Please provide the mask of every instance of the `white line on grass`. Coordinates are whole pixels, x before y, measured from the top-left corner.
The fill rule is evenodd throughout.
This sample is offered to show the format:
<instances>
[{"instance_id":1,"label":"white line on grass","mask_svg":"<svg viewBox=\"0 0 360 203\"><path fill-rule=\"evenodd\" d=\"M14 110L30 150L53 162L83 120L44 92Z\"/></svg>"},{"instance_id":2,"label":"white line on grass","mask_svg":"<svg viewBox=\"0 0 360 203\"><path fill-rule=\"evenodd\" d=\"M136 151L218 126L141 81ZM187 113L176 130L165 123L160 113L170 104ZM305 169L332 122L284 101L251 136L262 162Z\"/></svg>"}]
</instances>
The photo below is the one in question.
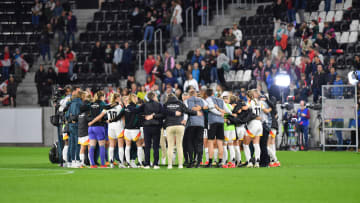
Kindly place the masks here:
<instances>
[{"instance_id":1,"label":"white line on grass","mask_svg":"<svg viewBox=\"0 0 360 203\"><path fill-rule=\"evenodd\" d=\"M13 176L11 175L7 175L1 176L0 174L0 178L4 178L21 177L27 177L40 176L44 176L61 175L69 175L75 173L75 171L68 170L52 169L33 168L21 168L23 169L15 168L0 168L0 170L5 170L30 171L52 171L50 172L56 171L56 173L52 173L38 174L18 175Z\"/></svg>"}]
</instances>

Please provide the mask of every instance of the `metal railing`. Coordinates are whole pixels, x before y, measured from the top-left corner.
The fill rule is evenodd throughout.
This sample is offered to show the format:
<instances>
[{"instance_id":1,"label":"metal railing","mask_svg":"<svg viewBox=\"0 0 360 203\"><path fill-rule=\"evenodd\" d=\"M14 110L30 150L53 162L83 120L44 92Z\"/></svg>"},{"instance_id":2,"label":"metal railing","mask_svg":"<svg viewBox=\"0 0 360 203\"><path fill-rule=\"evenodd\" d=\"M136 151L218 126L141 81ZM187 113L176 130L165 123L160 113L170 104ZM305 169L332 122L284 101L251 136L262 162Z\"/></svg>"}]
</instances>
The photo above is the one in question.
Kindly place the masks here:
<instances>
[{"instance_id":1,"label":"metal railing","mask_svg":"<svg viewBox=\"0 0 360 203\"><path fill-rule=\"evenodd\" d=\"M206 6L207 4L206 9L206 19L207 23L206 21L206 26L209 26L209 0L206 0ZM205 24L204 20L204 16L205 14L203 9L204 5L204 0L201 0L201 12L202 10L201 17L201 24L203 25Z\"/></svg>"},{"instance_id":2,"label":"metal railing","mask_svg":"<svg viewBox=\"0 0 360 203\"><path fill-rule=\"evenodd\" d=\"M160 44L160 49L159 47L160 53L160 57L163 53L163 45L162 47L163 43L162 45L163 42L162 31L160 28L158 29L154 32L154 54L156 58L157 54L158 46L157 40L158 40L157 36L159 32L160 38L159 36Z\"/></svg>"},{"instance_id":3,"label":"metal railing","mask_svg":"<svg viewBox=\"0 0 360 203\"><path fill-rule=\"evenodd\" d=\"M216 15L219 16L219 0L216 0ZM224 19L224 0L221 0L222 8L222 16Z\"/></svg>"},{"instance_id":4,"label":"metal railing","mask_svg":"<svg viewBox=\"0 0 360 203\"><path fill-rule=\"evenodd\" d=\"M147 56L147 44L145 40L143 40L138 43L138 47L139 63L139 70L143 69L142 68L142 65L141 52L142 51L143 51L144 57L144 61L146 60ZM142 44L143 46L144 44L144 49L142 50Z\"/></svg>"},{"instance_id":5,"label":"metal railing","mask_svg":"<svg viewBox=\"0 0 360 203\"><path fill-rule=\"evenodd\" d=\"M190 7L186 9L186 14L185 12L186 16L186 37L189 37L189 30L188 32L189 26L189 12L191 12L191 39L193 39L194 35L194 11L193 7Z\"/></svg>"}]
</instances>

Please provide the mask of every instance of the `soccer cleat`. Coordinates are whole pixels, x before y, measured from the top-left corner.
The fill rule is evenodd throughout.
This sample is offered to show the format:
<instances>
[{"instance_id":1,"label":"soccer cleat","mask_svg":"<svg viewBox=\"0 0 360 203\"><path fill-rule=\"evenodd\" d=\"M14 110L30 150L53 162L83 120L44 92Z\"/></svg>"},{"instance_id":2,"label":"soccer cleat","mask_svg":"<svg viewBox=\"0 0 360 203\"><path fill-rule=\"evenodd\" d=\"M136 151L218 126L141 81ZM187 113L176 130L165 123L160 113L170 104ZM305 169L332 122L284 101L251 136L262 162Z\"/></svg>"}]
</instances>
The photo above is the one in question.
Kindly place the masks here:
<instances>
[{"instance_id":1,"label":"soccer cleat","mask_svg":"<svg viewBox=\"0 0 360 203\"><path fill-rule=\"evenodd\" d=\"M229 165L229 168L236 168L236 164L235 163L231 163L233 164Z\"/></svg>"},{"instance_id":2,"label":"soccer cleat","mask_svg":"<svg viewBox=\"0 0 360 203\"><path fill-rule=\"evenodd\" d=\"M206 168L212 168L212 163L208 163L205 167Z\"/></svg>"},{"instance_id":3,"label":"soccer cleat","mask_svg":"<svg viewBox=\"0 0 360 203\"><path fill-rule=\"evenodd\" d=\"M161 160L161 164L164 165L166 165L166 158L162 158Z\"/></svg>"},{"instance_id":4,"label":"soccer cleat","mask_svg":"<svg viewBox=\"0 0 360 203\"><path fill-rule=\"evenodd\" d=\"M200 165L204 165L204 163L202 162L200 162Z\"/></svg>"},{"instance_id":5,"label":"soccer cleat","mask_svg":"<svg viewBox=\"0 0 360 203\"><path fill-rule=\"evenodd\" d=\"M90 168L98 168L98 166L96 165L91 165Z\"/></svg>"},{"instance_id":6,"label":"soccer cleat","mask_svg":"<svg viewBox=\"0 0 360 203\"><path fill-rule=\"evenodd\" d=\"M172 165L167 165L169 166L166 168L171 169L173 168Z\"/></svg>"},{"instance_id":7,"label":"soccer cleat","mask_svg":"<svg viewBox=\"0 0 360 203\"><path fill-rule=\"evenodd\" d=\"M232 162L228 162L227 164L228 166L234 164Z\"/></svg>"},{"instance_id":8,"label":"soccer cleat","mask_svg":"<svg viewBox=\"0 0 360 203\"><path fill-rule=\"evenodd\" d=\"M274 163L275 167L280 167L281 165L279 161L278 161Z\"/></svg>"},{"instance_id":9,"label":"soccer cleat","mask_svg":"<svg viewBox=\"0 0 360 203\"><path fill-rule=\"evenodd\" d=\"M161 168L157 165L155 165L154 168L156 170Z\"/></svg>"},{"instance_id":10,"label":"soccer cleat","mask_svg":"<svg viewBox=\"0 0 360 203\"><path fill-rule=\"evenodd\" d=\"M221 163L219 163L215 166L218 168L223 168L224 165Z\"/></svg>"},{"instance_id":11,"label":"soccer cleat","mask_svg":"<svg viewBox=\"0 0 360 203\"><path fill-rule=\"evenodd\" d=\"M148 166L145 166L144 169L150 169L150 168L149 164Z\"/></svg>"},{"instance_id":12,"label":"soccer cleat","mask_svg":"<svg viewBox=\"0 0 360 203\"><path fill-rule=\"evenodd\" d=\"M105 165L108 166L110 165L110 162L106 162Z\"/></svg>"},{"instance_id":13,"label":"soccer cleat","mask_svg":"<svg viewBox=\"0 0 360 203\"><path fill-rule=\"evenodd\" d=\"M80 168L86 168L86 166L85 165L81 165Z\"/></svg>"},{"instance_id":14,"label":"soccer cleat","mask_svg":"<svg viewBox=\"0 0 360 203\"><path fill-rule=\"evenodd\" d=\"M238 162L240 163L236 166L240 168L243 167L247 166L248 162Z\"/></svg>"},{"instance_id":15,"label":"soccer cleat","mask_svg":"<svg viewBox=\"0 0 360 203\"><path fill-rule=\"evenodd\" d=\"M245 166L248 168L253 168L253 163L251 162L247 162L249 163Z\"/></svg>"},{"instance_id":16,"label":"soccer cleat","mask_svg":"<svg viewBox=\"0 0 360 203\"><path fill-rule=\"evenodd\" d=\"M108 168L108 166L106 165L101 165L100 168Z\"/></svg>"},{"instance_id":17,"label":"soccer cleat","mask_svg":"<svg viewBox=\"0 0 360 203\"><path fill-rule=\"evenodd\" d=\"M126 168L126 167L123 163L119 163L118 166L120 168Z\"/></svg>"},{"instance_id":18,"label":"soccer cleat","mask_svg":"<svg viewBox=\"0 0 360 203\"><path fill-rule=\"evenodd\" d=\"M222 165L222 168L229 168L228 165Z\"/></svg>"},{"instance_id":19,"label":"soccer cleat","mask_svg":"<svg viewBox=\"0 0 360 203\"><path fill-rule=\"evenodd\" d=\"M113 161L114 166L118 165L119 164L115 161Z\"/></svg>"},{"instance_id":20,"label":"soccer cleat","mask_svg":"<svg viewBox=\"0 0 360 203\"><path fill-rule=\"evenodd\" d=\"M209 163L209 161L206 161L204 165L208 165Z\"/></svg>"},{"instance_id":21,"label":"soccer cleat","mask_svg":"<svg viewBox=\"0 0 360 203\"><path fill-rule=\"evenodd\" d=\"M187 168L194 168L194 167L193 163L189 163L191 164L188 164Z\"/></svg>"},{"instance_id":22,"label":"soccer cleat","mask_svg":"<svg viewBox=\"0 0 360 203\"><path fill-rule=\"evenodd\" d=\"M212 165L215 166L217 165L217 162L213 162Z\"/></svg>"},{"instance_id":23,"label":"soccer cleat","mask_svg":"<svg viewBox=\"0 0 360 203\"><path fill-rule=\"evenodd\" d=\"M183 165L179 165L178 167L179 169L183 169Z\"/></svg>"},{"instance_id":24,"label":"soccer cleat","mask_svg":"<svg viewBox=\"0 0 360 203\"><path fill-rule=\"evenodd\" d=\"M134 163L136 162L131 161L129 165L131 169L132 168L138 168L138 166Z\"/></svg>"},{"instance_id":25,"label":"soccer cleat","mask_svg":"<svg viewBox=\"0 0 360 203\"><path fill-rule=\"evenodd\" d=\"M109 167L111 168L114 168L114 164L112 163L111 162Z\"/></svg>"},{"instance_id":26,"label":"soccer cleat","mask_svg":"<svg viewBox=\"0 0 360 203\"><path fill-rule=\"evenodd\" d=\"M259 168L260 166L258 162L256 162L254 166L254 168Z\"/></svg>"}]
</instances>

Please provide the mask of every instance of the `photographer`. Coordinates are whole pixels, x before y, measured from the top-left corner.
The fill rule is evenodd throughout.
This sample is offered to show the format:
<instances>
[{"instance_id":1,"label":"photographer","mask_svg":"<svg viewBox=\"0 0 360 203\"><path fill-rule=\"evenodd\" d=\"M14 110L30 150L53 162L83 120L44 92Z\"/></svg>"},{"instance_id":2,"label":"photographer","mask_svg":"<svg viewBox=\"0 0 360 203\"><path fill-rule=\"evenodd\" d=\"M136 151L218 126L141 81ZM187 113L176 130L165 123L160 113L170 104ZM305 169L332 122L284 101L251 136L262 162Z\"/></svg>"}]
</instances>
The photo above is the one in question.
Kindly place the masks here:
<instances>
[{"instance_id":1,"label":"photographer","mask_svg":"<svg viewBox=\"0 0 360 203\"><path fill-rule=\"evenodd\" d=\"M263 95L261 95L260 98L261 106L262 110L260 114L261 119L263 127L263 135L260 140L260 147L261 151L260 160L260 166L262 167L266 167L269 165L270 161L267 148L268 137L271 129L272 121L271 113L272 109L268 103L267 101L268 101L267 97Z\"/></svg>"},{"instance_id":2,"label":"photographer","mask_svg":"<svg viewBox=\"0 0 360 203\"><path fill-rule=\"evenodd\" d=\"M308 137L309 125L310 113L308 108L306 108L305 103L302 99L300 102L300 109L298 109L297 113L298 127L299 133L303 133L303 137L305 142L305 150L309 149L308 148Z\"/></svg>"}]
</instances>

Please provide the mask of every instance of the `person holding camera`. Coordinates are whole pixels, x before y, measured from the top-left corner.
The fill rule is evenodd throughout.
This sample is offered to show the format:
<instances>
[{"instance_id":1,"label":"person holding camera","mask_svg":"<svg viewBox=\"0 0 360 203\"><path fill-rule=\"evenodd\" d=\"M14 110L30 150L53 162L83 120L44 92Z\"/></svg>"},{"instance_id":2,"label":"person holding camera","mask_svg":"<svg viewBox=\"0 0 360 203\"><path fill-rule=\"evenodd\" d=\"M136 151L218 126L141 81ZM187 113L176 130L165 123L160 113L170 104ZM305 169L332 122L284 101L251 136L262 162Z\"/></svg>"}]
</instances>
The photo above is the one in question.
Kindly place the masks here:
<instances>
[{"instance_id":1,"label":"person holding camera","mask_svg":"<svg viewBox=\"0 0 360 203\"><path fill-rule=\"evenodd\" d=\"M303 137L305 144L305 150L309 149L308 148L308 136L309 126L310 112L308 108L306 108L304 100L301 100L300 103L300 107L297 112L298 123L298 127L299 133L303 133Z\"/></svg>"}]
</instances>

